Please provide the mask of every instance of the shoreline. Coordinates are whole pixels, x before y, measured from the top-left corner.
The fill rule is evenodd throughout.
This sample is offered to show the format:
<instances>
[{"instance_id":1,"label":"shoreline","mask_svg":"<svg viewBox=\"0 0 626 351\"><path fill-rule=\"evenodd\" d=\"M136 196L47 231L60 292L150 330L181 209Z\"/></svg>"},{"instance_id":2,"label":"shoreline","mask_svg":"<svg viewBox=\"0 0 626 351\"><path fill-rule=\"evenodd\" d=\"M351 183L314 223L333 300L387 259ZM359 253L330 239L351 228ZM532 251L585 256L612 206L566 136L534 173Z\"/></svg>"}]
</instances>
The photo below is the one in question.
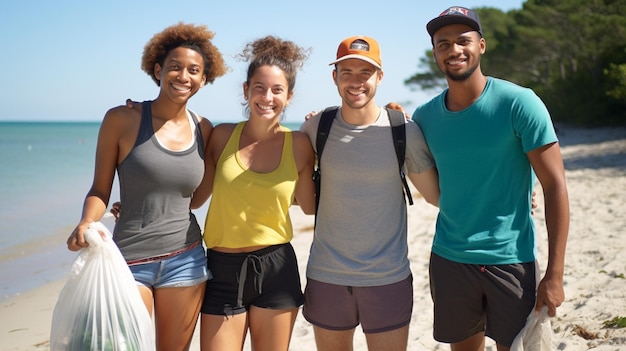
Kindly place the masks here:
<instances>
[{"instance_id":1,"label":"shoreline","mask_svg":"<svg viewBox=\"0 0 626 351\"><path fill-rule=\"evenodd\" d=\"M553 331L552 340L553 350L616 350L626 344L626 328L605 328L604 323L618 317L626 317L626 199L626 128L579 129L557 125L561 141L570 198L571 220L564 279L566 299L551 322ZM52 312L59 293L65 283L64 279L51 279L42 285L0 300L0 349L8 351L29 350L47 350ZM409 350L448 349L446 345L435 342L432 337L432 310L428 282L428 260L437 210L415 194L416 205L409 207L409 256L413 273L414 304L409 337ZM298 207L291 209L294 231L293 245L300 265L301 280L305 283L305 267L312 238L313 216L304 216ZM312 327L299 314L294 328L291 346L292 350L315 350ZM547 248L541 191L537 189L539 206L536 211L535 218L538 235L538 257L540 268L544 270ZM355 350L366 349L363 335L358 326L355 335ZM46 269L53 266L51 258L38 252ZM199 351L199 337L196 332L191 350ZM70 254L70 266L76 253ZM196 212L206 214L206 208ZM248 342L244 350L250 350ZM198 215L199 222L204 220Z\"/></svg>"},{"instance_id":2,"label":"shoreline","mask_svg":"<svg viewBox=\"0 0 626 351\"><path fill-rule=\"evenodd\" d=\"M0 250L0 297L0 303L26 293L30 290L38 288L54 281L64 280L69 273L72 264L79 252L72 252L67 249L66 242L67 236L74 227L66 226L57 230L52 234L43 238L32 239L26 242ZM113 225L113 220L103 219L102 223L111 229Z\"/></svg>"}]
</instances>

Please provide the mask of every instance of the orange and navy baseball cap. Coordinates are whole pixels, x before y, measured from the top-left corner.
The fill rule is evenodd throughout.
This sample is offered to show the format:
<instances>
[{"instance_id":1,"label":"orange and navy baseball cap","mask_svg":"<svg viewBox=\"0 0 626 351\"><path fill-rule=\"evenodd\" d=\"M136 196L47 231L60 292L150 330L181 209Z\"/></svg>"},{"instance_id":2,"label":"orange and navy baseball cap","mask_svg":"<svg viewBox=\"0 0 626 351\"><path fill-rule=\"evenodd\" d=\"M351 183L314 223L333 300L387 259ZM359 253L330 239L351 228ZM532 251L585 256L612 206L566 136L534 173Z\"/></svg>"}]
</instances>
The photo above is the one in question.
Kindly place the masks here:
<instances>
[{"instance_id":1,"label":"orange and navy baseball cap","mask_svg":"<svg viewBox=\"0 0 626 351\"><path fill-rule=\"evenodd\" d=\"M429 34L432 38L437 30L445 26L453 24L464 24L477 31L482 37L483 35L481 24L478 16L476 12L467 8L458 6L454 6L446 9L437 17L428 22L426 26Z\"/></svg>"},{"instance_id":2,"label":"orange and navy baseball cap","mask_svg":"<svg viewBox=\"0 0 626 351\"><path fill-rule=\"evenodd\" d=\"M330 63L329 65L335 64L344 60L353 58L360 59L372 64L379 69L382 69L382 63L379 44L372 38L365 36L355 36L344 39L338 46L336 60Z\"/></svg>"}]
</instances>

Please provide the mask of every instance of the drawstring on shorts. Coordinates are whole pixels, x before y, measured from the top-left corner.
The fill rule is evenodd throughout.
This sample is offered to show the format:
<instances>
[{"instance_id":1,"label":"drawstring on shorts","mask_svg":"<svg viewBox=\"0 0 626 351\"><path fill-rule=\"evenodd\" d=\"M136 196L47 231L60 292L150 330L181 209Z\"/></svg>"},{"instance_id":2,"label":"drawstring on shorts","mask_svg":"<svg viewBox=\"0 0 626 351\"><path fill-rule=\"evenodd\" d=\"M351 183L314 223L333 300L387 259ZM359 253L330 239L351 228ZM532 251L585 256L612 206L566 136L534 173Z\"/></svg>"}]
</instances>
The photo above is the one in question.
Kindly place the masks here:
<instances>
[{"instance_id":1,"label":"drawstring on shorts","mask_svg":"<svg viewBox=\"0 0 626 351\"><path fill-rule=\"evenodd\" d=\"M259 257L255 255L249 254L244 260L241 267L240 272L238 279L238 293L236 309L244 307L243 302L244 287L247 279L248 271L248 267L251 262L255 274L254 281L255 290L260 294L262 293L262 276L261 261Z\"/></svg>"}]
</instances>

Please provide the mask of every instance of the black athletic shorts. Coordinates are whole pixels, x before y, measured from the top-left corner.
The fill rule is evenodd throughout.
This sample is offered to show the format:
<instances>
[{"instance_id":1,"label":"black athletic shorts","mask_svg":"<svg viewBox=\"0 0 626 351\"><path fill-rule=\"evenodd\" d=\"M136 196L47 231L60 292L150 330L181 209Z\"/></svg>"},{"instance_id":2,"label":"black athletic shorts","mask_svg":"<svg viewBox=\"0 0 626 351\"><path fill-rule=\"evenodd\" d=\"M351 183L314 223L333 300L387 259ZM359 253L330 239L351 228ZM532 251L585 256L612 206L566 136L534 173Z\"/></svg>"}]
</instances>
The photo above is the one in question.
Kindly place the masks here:
<instances>
[{"instance_id":1,"label":"black athletic shorts","mask_svg":"<svg viewBox=\"0 0 626 351\"><path fill-rule=\"evenodd\" d=\"M485 332L486 336L505 346L510 347L515 337L524 326L527 318L535 305L536 283L536 262L499 265L488 265L466 264L450 261L432 253L430 261L430 283L431 293L434 303L434 338L438 341L448 343L460 342L480 332Z\"/></svg>"},{"instance_id":2,"label":"black athletic shorts","mask_svg":"<svg viewBox=\"0 0 626 351\"><path fill-rule=\"evenodd\" d=\"M207 267L213 274L213 278L207 281L206 289L201 312L207 314L229 316L246 312L251 305L262 308L275 309L290 309L300 307L304 302L296 256L292 244L288 243L269 247L259 250L246 253L224 253L211 250L207 250Z\"/></svg>"}]
</instances>

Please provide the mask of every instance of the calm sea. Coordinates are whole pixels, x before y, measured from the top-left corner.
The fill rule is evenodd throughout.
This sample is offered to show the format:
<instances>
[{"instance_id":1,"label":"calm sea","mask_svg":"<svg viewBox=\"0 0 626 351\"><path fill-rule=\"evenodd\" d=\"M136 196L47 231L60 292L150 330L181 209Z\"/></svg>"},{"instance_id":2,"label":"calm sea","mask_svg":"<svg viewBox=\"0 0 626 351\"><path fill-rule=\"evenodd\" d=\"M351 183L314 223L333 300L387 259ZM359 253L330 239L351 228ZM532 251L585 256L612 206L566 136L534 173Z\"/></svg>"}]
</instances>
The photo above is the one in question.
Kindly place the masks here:
<instances>
[{"instance_id":1,"label":"calm sea","mask_svg":"<svg viewBox=\"0 0 626 351\"><path fill-rule=\"evenodd\" d=\"M80 218L83 200L92 180L99 122L0 122L0 300L64 277L69 271L71 264L77 254L66 249L65 240ZM196 211L199 221L203 222L208 204ZM120 199L116 181L110 202ZM297 130L300 123L285 123L292 129ZM104 223L112 229L113 221L105 219Z\"/></svg>"}]
</instances>

